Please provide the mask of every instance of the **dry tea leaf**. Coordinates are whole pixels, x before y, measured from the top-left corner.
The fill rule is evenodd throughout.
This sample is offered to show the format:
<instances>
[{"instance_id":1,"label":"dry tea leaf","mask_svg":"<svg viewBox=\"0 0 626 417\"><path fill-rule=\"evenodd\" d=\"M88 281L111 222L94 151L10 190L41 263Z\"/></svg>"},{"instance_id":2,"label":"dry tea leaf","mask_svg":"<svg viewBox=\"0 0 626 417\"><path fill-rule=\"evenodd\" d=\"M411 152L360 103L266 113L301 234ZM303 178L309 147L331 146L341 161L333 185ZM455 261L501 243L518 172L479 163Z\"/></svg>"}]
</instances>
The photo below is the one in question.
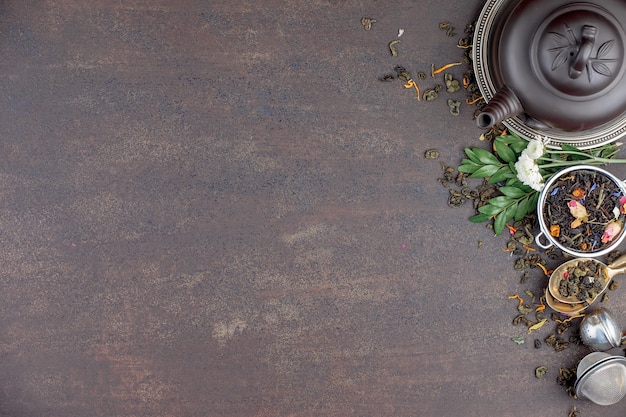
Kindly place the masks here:
<instances>
[{"instance_id":1,"label":"dry tea leaf","mask_svg":"<svg viewBox=\"0 0 626 417\"><path fill-rule=\"evenodd\" d=\"M617 251L611 251L607 256L607 262L608 264L612 263L619 258L622 254L621 252Z\"/></svg>"},{"instance_id":2,"label":"dry tea leaf","mask_svg":"<svg viewBox=\"0 0 626 417\"><path fill-rule=\"evenodd\" d=\"M525 343L525 342L524 338L520 337L512 337L511 340L518 345L521 345Z\"/></svg>"},{"instance_id":3,"label":"dry tea leaf","mask_svg":"<svg viewBox=\"0 0 626 417\"><path fill-rule=\"evenodd\" d=\"M535 369L535 374L536 378L541 379L543 378L548 371L548 370L547 366L540 366Z\"/></svg>"},{"instance_id":4,"label":"dry tea leaf","mask_svg":"<svg viewBox=\"0 0 626 417\"><path fill-rule=\"evenodd\" d=\"M439 151L436 149L430 149L426 151L424 155L426 159L437 159L439 156Z\"/></svg>"},{"instance_id":5,"label":"dry tea leaf","mask_svg":"<svg viewBox=\"0 0 626 417\"><path fill-rule=\"evenodd\" d=\"M434 101L438 96L438 92L434 89L427 89L423 94L423 99L426 101Z\"/></svg>"},{"instance_id":6,"label":"dry tea leaf","mask_svg":"<svg viewBox=\"0 0 626 417\"><path fill-rule=\"evenodd\" d=\"M445 75L444 73L444 78L446 86L446 89L448 93L454 93L459 90L460 90L460 84L458 80L454 80L452 74L446 73Z\"/></svg>"},{"instance_id":7,"label":"dry tea leaf","mask_svg":"<svg viewBox=\"0 0 626 417\"><path fill-rule=\"evenodd\" d=\"M365 30L369 31L374 23L376 22L376 20L372 18L364 17L361 20L361 24L362 24Z\"/></svg>"},{"instance_id":8,"label":"dry tea leaf","mask_svg":"<svg viewBox=\"0 0 626 417\"><path fill-rule=\"evenodd\" d=\"M412 73L408 72L406 68L398 65L394 69L399 79L403 81L408 82L412 80Z\"/></svg>"},{"instance_id":9,"label":"dry tea leaf","mask_svg":"<svg viewBox=\"0 0 626 417\"><path fill-rule=\"evenodd\" d=\"M450 195L448 201L448 205L451 207L457 208L461 206L466 203L466 200L460 192L452 189L449 190Z\"/></svg>"},{"instance_id":10,"label":"dry tea leaf","mask_svg":"<svg viewBox=\"0 0 626 417\"><path fill-rule=\"evenodd\" d=\"M521 322L524 322L525 325L529 327L533 324L530 320L525 317L524 315L520 314L513 319L512 323L514 326L518 326Z\"/></svg>"},{"instance_id":11,"label":"dry tea leaf","mask_svg":"<svg viewBox=\"0 0 626 417\"><path fill-rule=\"evenodd\" d=\"M448 99L447 103L448 103L450 114L457 116L460 114L460 108L461 102L456 100Z\"/></svg>"},{"instance_id":12,"label":"dry tea leaf","mask_svg":"<svg viewBox=\"0 0 626 417\"><path fill-rule=\"evenodd\" d=\"M556 326L556 331L558 335L562 335L571 327L572 323L571 321L567 321L569 322L564 322L558 323L557 328Z\"/></svg>"},{"instance_id":13,"label":"dry tea leaf","mask_svg":"<svg viewBox=\"0 0 626 417\"><path fill-rule=\"evenodd\" d=\"M479 197L479 195L477 191L472 189L468 187L464 187L460 190L463 195L463 196L469 199L475 199ZM466 179L464 176L462 181L463 183Z\"/></svg>"},{"instance_id":14,"label":"dry tea leaf","mask_svg":"<svg viewBox=\"0 0 626 417\"><path fill-rule=\"evenodd\" d=\"M547 321L547 319L542 319L542 320L533 325L529 327L528 332L529 335L532 331L538 330L543 327L543 326Z\"/></svg>"},{"instance_id":15,"label":"dry tea leaf","mask_svg":"<svg viewBox=\"0 0 626 417\"><path fill-rule=\"evenodd\" d=\"M397 48L394 46L401 42L400 40L396 39L394 40L392 40L388 45L389 48L392 56L398 56Z\"/></svg>"}]
</instances>

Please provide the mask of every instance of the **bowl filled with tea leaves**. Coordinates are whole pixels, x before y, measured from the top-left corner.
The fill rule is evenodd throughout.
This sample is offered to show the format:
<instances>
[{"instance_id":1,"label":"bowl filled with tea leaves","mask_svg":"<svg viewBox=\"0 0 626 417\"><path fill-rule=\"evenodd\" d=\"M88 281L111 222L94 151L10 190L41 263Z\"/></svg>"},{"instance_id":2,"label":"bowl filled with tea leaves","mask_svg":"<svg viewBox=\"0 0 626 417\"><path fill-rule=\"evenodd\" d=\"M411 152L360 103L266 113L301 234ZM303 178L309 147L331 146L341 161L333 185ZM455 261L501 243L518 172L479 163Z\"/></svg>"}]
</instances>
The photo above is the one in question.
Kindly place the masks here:
<instances>
[{"instance_id":1,"label":"bowl filled with tea leaves","mask_svg":"<svg viewBox=\"0 0 626 417\"><path fill-rule=\"evenodd\" d=\"M607 254L618 246L626 236L624 229L626 218L626 185L611 173L599 167L586 165L575 165L562 170L552 176L543 189L539 197L537 211L540 229L536 241L537 245L545 249L555 246L565 252L577 257L595 257Z\"/></svg>"}]
</instances>

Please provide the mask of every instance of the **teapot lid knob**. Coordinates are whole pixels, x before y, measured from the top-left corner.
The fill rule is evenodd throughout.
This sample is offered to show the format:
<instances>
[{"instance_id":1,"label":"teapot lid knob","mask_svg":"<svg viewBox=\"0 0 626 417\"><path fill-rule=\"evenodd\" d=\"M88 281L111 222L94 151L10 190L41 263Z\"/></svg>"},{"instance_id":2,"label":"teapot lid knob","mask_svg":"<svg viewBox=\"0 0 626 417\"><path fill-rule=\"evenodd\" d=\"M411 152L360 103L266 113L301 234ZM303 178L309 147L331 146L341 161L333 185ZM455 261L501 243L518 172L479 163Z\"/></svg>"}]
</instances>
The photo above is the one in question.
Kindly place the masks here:
<instances>
[{"instance_id":1,"label":"teapot lid knob","mask_svg":"<svg viewBox=\"0 0 626 417\"><path fill-rule=\"evenodd\" d=\"M588 8L582 9L575 3L556 10L544 19L537 29L531 44L531 58L537 78L545 87L557 95L572 100L591 97L613 87L624 68L624 35L621 27L607 11L601 8Z\"/></svg>"}]
</instances>

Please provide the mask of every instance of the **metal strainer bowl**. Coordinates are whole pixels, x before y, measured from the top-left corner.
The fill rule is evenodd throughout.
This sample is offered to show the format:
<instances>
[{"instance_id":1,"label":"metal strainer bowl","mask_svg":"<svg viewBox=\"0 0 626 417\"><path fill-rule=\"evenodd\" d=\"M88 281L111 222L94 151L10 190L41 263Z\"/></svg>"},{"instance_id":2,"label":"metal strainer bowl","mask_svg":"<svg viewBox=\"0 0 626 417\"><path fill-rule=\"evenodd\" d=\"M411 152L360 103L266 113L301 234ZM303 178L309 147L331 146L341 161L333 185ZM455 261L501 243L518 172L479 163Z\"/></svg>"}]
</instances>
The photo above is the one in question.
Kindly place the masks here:
<instances>
[{"instance_id":1,"label":"metal strainer bowl","mask_svg":"<svg viewBox=\"0 0 626 417\"><path fill-rule=\"evenodd\" d=\"M601 352L593 352L584 357L577 366L577 379L575 383L575 389L576 395L580 398L585 398L599 405L611 405L620 401L626 394L626 358L619 356L613 356L607 353Z\"/></svg>"}]
</instances>

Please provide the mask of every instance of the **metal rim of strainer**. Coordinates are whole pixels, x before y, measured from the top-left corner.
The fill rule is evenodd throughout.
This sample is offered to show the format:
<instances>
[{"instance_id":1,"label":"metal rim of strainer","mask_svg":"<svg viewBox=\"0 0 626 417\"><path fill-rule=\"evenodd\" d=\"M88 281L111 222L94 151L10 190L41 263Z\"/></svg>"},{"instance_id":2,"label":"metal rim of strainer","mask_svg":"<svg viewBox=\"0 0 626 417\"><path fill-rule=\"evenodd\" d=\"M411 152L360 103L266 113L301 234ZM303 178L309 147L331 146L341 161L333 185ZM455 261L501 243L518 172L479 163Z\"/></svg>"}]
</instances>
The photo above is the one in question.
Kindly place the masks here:
<instances>
[{"instance_id":1,"label":"metal rim of strainer","mask_svg":"<svg viewBox=\"0 0 626 417\"><path fill-rule=\"evenodd\" d=\"M591 377L595 375L600 371L607 368L608 365L620 363L626 368L626 357L617 356L613 356L603 352L592 352L580 361L577 371L582 371L578 377L574 385L576 396L580 398L585 398L599 405L599 403L584 395L582 391L585 386ZM615 404L621 400L626 394L626 390L622 390L621 396L608 404L603 404L606 405ZM594 362L593 362L596 357L601 356L604 357ZM592 362L594 363L587 364L587 362ZM585 367L587 369L579 369Z\"/></svg>"}]
</instances>

